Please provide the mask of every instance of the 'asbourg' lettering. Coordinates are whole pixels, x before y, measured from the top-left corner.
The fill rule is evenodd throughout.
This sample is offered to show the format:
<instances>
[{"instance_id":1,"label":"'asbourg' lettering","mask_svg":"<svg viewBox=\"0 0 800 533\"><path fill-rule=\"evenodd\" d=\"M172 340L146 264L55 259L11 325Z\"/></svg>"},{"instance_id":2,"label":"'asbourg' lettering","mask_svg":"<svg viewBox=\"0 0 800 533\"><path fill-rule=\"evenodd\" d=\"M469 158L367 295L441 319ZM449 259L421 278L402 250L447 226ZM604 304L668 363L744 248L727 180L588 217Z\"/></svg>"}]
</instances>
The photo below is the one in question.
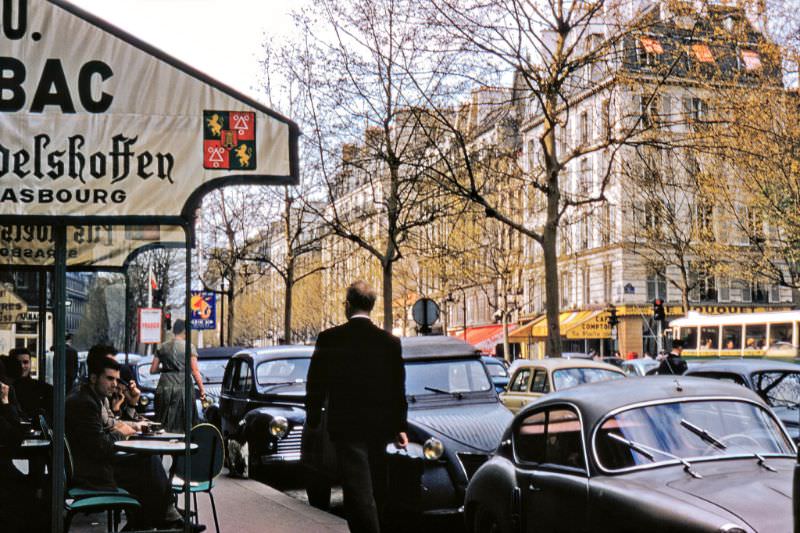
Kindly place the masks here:
<instances>
[{"instance_id":1,"label":"'asbourg' lettering","mask_svg":"<svg viewBox=\"0 0 800 533\"><path fill-rule=\"evenodd\" d=\"M175 162L174 156L170 153L153 153L149 151L134 152L134 148L139 136L129 137L117 133L111 140L111 149L107 152L99 151L89 154L84 151L85 139L82 135L74 135L67 138L67 145L55 150L49 150L51 139L47 134L39 134L34 137L30 149L21 148L13 152L7 147L0 143L0 179L8 175L24 178L31 176L41 180L47 178L54 180L66 177L86 183L87 178L100 179L111 177L111 184L120 182L133 175L145 181L153 177L173 183L172 175Z\"/></svg>"}]
</instances>

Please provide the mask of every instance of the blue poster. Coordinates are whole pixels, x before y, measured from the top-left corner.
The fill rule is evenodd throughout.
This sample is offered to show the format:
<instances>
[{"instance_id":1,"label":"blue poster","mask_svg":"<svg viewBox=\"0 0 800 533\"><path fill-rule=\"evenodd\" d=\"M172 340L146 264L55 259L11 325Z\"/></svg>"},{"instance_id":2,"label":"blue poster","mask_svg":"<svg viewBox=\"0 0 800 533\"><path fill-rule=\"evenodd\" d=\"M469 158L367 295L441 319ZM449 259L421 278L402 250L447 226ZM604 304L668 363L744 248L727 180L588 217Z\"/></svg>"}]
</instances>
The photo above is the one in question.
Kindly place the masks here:
<instances>
[{"instance_id":1,"label":"blue poster","mask_svg":"<svg viewBox=\"0 0 800 533\"><path fill-rule=\"evenodd\" d=\"M191 328L194 330L211 330L216 329L216 306L215 293L204 291L192 291L191 302Z\"/></svg>"}]
</instances>

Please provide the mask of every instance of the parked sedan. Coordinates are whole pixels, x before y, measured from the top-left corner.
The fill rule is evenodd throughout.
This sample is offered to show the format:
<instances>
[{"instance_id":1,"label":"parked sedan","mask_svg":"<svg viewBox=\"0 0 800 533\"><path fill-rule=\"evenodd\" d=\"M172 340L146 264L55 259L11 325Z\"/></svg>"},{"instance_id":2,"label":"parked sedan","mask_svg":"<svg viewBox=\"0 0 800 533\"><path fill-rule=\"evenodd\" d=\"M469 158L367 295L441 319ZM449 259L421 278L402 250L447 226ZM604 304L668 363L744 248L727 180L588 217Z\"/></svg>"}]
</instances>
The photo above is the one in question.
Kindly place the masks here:
<instances>
[{"instance_id":1,"label":"parked sedan","mask_svg":"<svg viewBox=\"0 0 800 533\"><path fill-rule=\"evenodd\" d=\"M620 368L609 364L581 358L570 359L562 358L548 358L540 360L528 360L518 365L510 381L506 392L502 393L500 397L503 404L513 412L517 412L530 402L545 394L577 386L586 383L591 383L604 380L624 378L625 374Z\"/></svg>"},{"instance_id":2,"label":"parked sedan","mask_svg":"<svg viewBox=\"0 0 800 533\"><path fill-rule=\"evenodd\" d=\"M657 369L660 363L654 359L643 357L645 358L640 358L622 361L621 368L630 376L644 376L649 374L647 373L656 369Z\"/></svg>"},{"instance_id":3,"label":"parked sedan","mask_svg":"<svg viewBox=\"0 0 800 533\"><path fill-rule=\"evenodd\" d=\"M465 516L469 532L621 532L684 533L751 532L775 533L792 531L792 479L796 449L772 410L753 392L736 385L683 376L658 376L587 385L544 396L521 411L507 428L496 454L472 478L465 498Z\"/></svg>"},{"instance_id":4,"label":"parked sedan","mask_svg":"<svg viewBox=\"0 0 800 533\"><path fill-rule=\"evenodd\" d=\"M228 468L232 474L245 477L259 477L269 474L269 470L274 467L299 464L300 458L300 446L305 418L304 404L307 373L314 346L284 346L244 349L231 358L226 366L220 396L219 409L220 427L226 446Z\"/></svg>"},{"instance_id":5,"label":"parked sedan","mask_svg":"<svg viewBox=\"0 0 800 533\"><path fill-rule=\"evenodd\" d=\"M389 476L392 481L387 501L391 502L392 511L414 516L460 514L468 480L498 445L502 433L512 414L500 403L484 364L473 346L453 337L423 336L401 339L406 376L406 392L408 403L408 436L410 442L406 450L397 450L393 444L388 444L389 462ZM308 427L303 435L303 462L309 470L307 492L311 504L324 509L328 506L332 485L338 484L334 451L323 430Z\"/></svg>"},{"instance_id":6,"label":"parked sedan","mask_svg":"<svg viewBox=\"0 0 800 533\"><path fill-rule=\"evenodd\" d=\"M704 361L691 365L685 374L728 381L744 386L756 392L776 413L796 443L800 442L800 367L792 363L762 359L723 359Z\"/></svg>"},{"instance_id":7,"label":"parked sedan","mask_svg":"<svg viewBox=\"0 0 800 533\"><path fill-rule=\"evenodd\" d=\"M500 393L504 391L509 381L509 374L505 360L497 357L486 356L482 356L482 360L486 367L497 392Z\"/></svg>"}]
</instances>

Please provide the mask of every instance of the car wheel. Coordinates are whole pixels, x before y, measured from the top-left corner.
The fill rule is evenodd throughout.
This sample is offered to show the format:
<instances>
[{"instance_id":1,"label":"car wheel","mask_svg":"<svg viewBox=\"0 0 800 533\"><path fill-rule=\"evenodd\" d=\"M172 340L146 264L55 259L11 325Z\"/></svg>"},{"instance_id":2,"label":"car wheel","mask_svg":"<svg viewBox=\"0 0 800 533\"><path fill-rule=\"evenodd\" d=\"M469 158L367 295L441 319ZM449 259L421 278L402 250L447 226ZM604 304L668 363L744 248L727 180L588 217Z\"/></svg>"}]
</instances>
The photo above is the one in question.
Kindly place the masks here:
<instances>
[{"instance_id":1,"label":"car wheel","mask_svg":"<svg viewBox=\"0 0 800 533\"><path fill-rule=\"evenodd\" d=\"M247 443L242 444L234 439L227 439L226 445L227 465L231 476L236 477L245 478L249 477L249 452Z\"/></svg>"},{"instance_id":2,"label":"car wheel","mask_svg":"<svg viewBox=\"0 0 800 533\"><path fill-rule=\"evenodd\" d=\"M306 476L306 492L308 499L310 505L316 508L327 511L330 507L331 493L331 483L320 474L309 472Z\"/></svg>"}]
</instances>

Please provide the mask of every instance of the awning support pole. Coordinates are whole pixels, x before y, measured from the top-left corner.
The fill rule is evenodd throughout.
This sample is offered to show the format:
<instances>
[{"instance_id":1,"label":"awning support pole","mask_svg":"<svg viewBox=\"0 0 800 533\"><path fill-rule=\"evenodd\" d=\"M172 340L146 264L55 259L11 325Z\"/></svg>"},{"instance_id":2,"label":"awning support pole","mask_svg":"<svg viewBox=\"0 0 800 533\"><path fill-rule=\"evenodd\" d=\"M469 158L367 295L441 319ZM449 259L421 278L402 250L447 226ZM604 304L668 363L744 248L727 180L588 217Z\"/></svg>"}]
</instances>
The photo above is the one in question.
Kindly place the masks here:
<instances>
[{"instance_id":1,"label":"awning support pole","mask_svg":"<svg viewBox=\"0 0 800 533\"><path fill-rule=\"evenodd\" d=\"M185 386L184 390L185 396L185 448L184 453L186 469L184 473L184 533L190 533L191 524L190 515L191 506L189 486L191 478L191 455L190 448L191 440L190 436L193 422L194 402L194 388L191 370L191 278L192 273L190 228L188 222L184 226L186 244L185 251L185 331L186 335L184 372Z\"/></svg>"},{"instance_id":2,"label":"awning support pole","mask_svg":"<svg viewBox=\"0 0 800 533\"><path fill-rule=\"evenodd\" d=\"M63 533L64 477L65 398L66 394L65 379L66 368L65 359L65 337L66 333L65 314L66 290L66 226L57 224L54 228L55 246L54 293L53 297L54 325L53 390L54 403L53 410L53 424L54 436L51 444L52 450L52 459L51 484L52 488L51 507L51 533Z\"/></svg>"}]
</instances>

